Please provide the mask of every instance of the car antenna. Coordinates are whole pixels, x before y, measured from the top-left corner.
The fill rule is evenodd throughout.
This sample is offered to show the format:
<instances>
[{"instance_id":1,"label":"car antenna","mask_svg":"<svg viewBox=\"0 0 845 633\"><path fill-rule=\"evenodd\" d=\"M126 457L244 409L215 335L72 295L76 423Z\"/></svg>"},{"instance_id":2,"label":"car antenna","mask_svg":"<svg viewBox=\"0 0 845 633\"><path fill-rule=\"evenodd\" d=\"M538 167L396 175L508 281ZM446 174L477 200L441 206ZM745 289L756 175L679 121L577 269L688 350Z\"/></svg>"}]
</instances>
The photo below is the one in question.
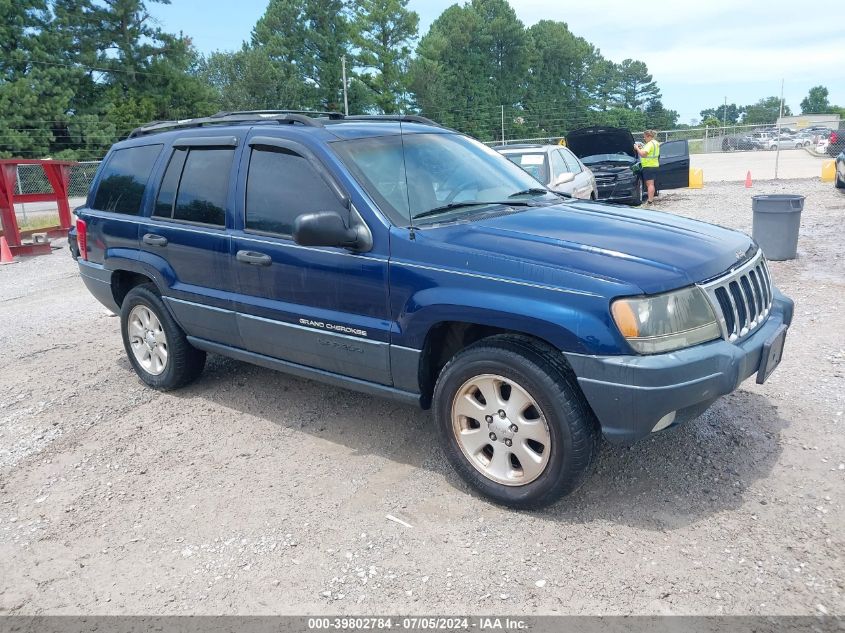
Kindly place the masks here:
<instances>
[{"instance_id":1,"label":"car antenna","mask_svg":"<svg viewBox=\"0 0 845 633\"><path fill-rule=\"evenodd\" d=\"M402 152L402 164L405 182L406 199L408 204L409 222L410 222L409 231L409 239L413 242L415 239L415 228L413 222L413 216L411 212L411 208L410 199L407 169L405 153L404 138L402 123L402 117L404 113L403 111L399 119L400 141Z\"/></svg>"}]
</instances>

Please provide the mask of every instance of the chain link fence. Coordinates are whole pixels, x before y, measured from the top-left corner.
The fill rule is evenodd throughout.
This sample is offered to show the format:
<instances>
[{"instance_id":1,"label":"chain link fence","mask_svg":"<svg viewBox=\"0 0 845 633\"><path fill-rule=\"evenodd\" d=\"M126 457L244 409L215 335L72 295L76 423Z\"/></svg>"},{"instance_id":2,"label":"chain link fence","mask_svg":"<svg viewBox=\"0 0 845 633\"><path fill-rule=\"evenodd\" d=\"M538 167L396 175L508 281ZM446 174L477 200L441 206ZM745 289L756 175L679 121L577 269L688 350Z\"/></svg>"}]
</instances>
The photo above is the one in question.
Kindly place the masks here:
<instances>
[{"instance_id":1,"label":"chain link fence","mask_svg":"<svg viewBox=\"0 0 845 633\"><path fill-rule=\"evenodd\" d=\"M53 190L41 165L34 164L17 165L17 178L16 185L18 194L51 193ZM70 198L87 196L88 190L101 161L86 161L77 163L71 168L68 188Z\"/></svg>"},{"instance_id":2,"label":"chain link fence","mask_svg":"<svg viewBox=\"0 0 845 633\"><path fill-rule=\"evenodd\" d=\"M690 153L713 153L743 151L760 151L803 149L820 154L824 153L823 146L830 133L826 130L816 129L803 131L785 127L779 127L775 123L768 125L732 125L721 127L706 127L685 128L657 131L657 139L661 142L680 140L688 140ZM563 137L557 136L506 139L504 144L510 145L523 143L536 144L559 144ZM502 140L484 141L489 146L503 145ZM642 131L631 131L636 140L642 139Z\"/></svg>"},{"instance_id":3,"label":"chain link fence","mask_svg":"<svg viewBox=\"0 0 845 633\"><path fill-rule=\"evenodd\" d=\"M20 230L29 230L55 226L59 224L58 211L54 202L36 202L34 203L16 203L15 208L18 223ZM71 207L78 206L87 195L100 161L87 161L78 163L71 168L68 186L68 191ZM18 194L29 194L52 193L53 189L49 182L41 165L35 164L17 165L16 189Z\"/></svg>"}]
</instances>

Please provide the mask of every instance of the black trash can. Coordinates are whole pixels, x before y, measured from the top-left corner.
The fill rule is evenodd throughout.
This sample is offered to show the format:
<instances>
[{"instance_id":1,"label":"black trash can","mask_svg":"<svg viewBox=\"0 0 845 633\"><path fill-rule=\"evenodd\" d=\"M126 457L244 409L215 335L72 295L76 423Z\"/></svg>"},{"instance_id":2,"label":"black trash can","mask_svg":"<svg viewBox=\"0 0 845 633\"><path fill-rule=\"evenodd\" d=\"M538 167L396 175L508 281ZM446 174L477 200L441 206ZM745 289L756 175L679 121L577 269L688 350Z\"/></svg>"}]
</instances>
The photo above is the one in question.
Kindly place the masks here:
<instances>
[{"instance_id":1,"label":"black trash can","mask_svg":"<svg viewBox=\"0 0 845 633\"><path fill-rule=\"evenodd\" d=\"M805 199L803 195L787 194L771 194L769 195L755 195L752 200L753 222L752 234L754 239L761 247L767 259L772 260L787 260L796 258L801 214Z\"/></svg>"}]
</instances>

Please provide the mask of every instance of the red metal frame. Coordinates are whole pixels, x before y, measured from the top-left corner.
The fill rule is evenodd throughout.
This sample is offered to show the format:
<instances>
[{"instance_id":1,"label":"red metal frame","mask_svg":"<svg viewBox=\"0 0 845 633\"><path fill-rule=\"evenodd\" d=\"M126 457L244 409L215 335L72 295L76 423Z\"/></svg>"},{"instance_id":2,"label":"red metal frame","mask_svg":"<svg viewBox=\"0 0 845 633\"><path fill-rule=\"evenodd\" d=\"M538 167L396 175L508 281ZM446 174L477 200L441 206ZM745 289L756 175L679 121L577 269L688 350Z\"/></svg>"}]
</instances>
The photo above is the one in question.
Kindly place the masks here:
<instances>
[{"instance_id":1,"label":"red metal frame","mask_svg":"<svg viewBox=\"0 0 845 633\"><path fill-rule=\"evenodd\" d=\"M70 168L77 164L73 161L18 159L0 159L0 218L4 235L13 254L22 255L31 255L51 252L49 244L22 243L22 234L18 226L14 207L14 203L55 202L58 208L59 227L41 229L36 232L45 232L53 236L66 234L71 226L71 213L68 197L68 186L70 175ZM41 165L53 191L52 193L16 194L17 165ZM23 233L28 236L33 231L28 231Z\"/></svg>"}]
</instances>

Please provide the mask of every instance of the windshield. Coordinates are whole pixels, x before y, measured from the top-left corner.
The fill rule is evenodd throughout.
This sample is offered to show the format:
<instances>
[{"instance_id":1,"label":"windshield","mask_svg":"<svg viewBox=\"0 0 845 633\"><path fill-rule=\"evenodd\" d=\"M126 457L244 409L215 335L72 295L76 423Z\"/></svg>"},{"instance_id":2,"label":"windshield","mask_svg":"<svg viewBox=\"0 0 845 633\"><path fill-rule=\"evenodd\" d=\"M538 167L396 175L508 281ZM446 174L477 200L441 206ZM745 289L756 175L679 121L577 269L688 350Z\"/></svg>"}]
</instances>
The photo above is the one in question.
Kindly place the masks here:
<instances>
[{"instance_id":1,"label":"windshield","mask_svg":"<svg viewBox=\"0 0 845 633\"><path fill-rule=\"evenodd\" d=\"M530 153L522 153L509 151L502 154L509 160L520 167L540 182L549 182L548 174L549 172L545 153L532 152Z\"/></svg>"},{"instance_id":2,"label":"windshield","mask_svg":"<svg viewBox=\"0 0 845 633\"><path fill-rule=\"evenodd\" d=\"M581 157L582 162L587 165L605 162L618 162L624 164L630 164L636 162L636 159L625 153L620 152L615 154L600 154L589 156Z\"/></svg>"},{"instance_id":3,"label":"windshield","mask_svg":"<svg viewBox=\"0 0 845 633\"><path fill-rule=\"evenodd\" d=\"M556 200L555 196L528 174L492 149L463 135L441 133L415 134L362 138L332 143L332 147L361 184L392 222L401 226L408 226L415 217L421 219L413 224L460 219L467 215L488 210L492 205L518 203L530 198Z\"/></svg>"}]
</instances>

